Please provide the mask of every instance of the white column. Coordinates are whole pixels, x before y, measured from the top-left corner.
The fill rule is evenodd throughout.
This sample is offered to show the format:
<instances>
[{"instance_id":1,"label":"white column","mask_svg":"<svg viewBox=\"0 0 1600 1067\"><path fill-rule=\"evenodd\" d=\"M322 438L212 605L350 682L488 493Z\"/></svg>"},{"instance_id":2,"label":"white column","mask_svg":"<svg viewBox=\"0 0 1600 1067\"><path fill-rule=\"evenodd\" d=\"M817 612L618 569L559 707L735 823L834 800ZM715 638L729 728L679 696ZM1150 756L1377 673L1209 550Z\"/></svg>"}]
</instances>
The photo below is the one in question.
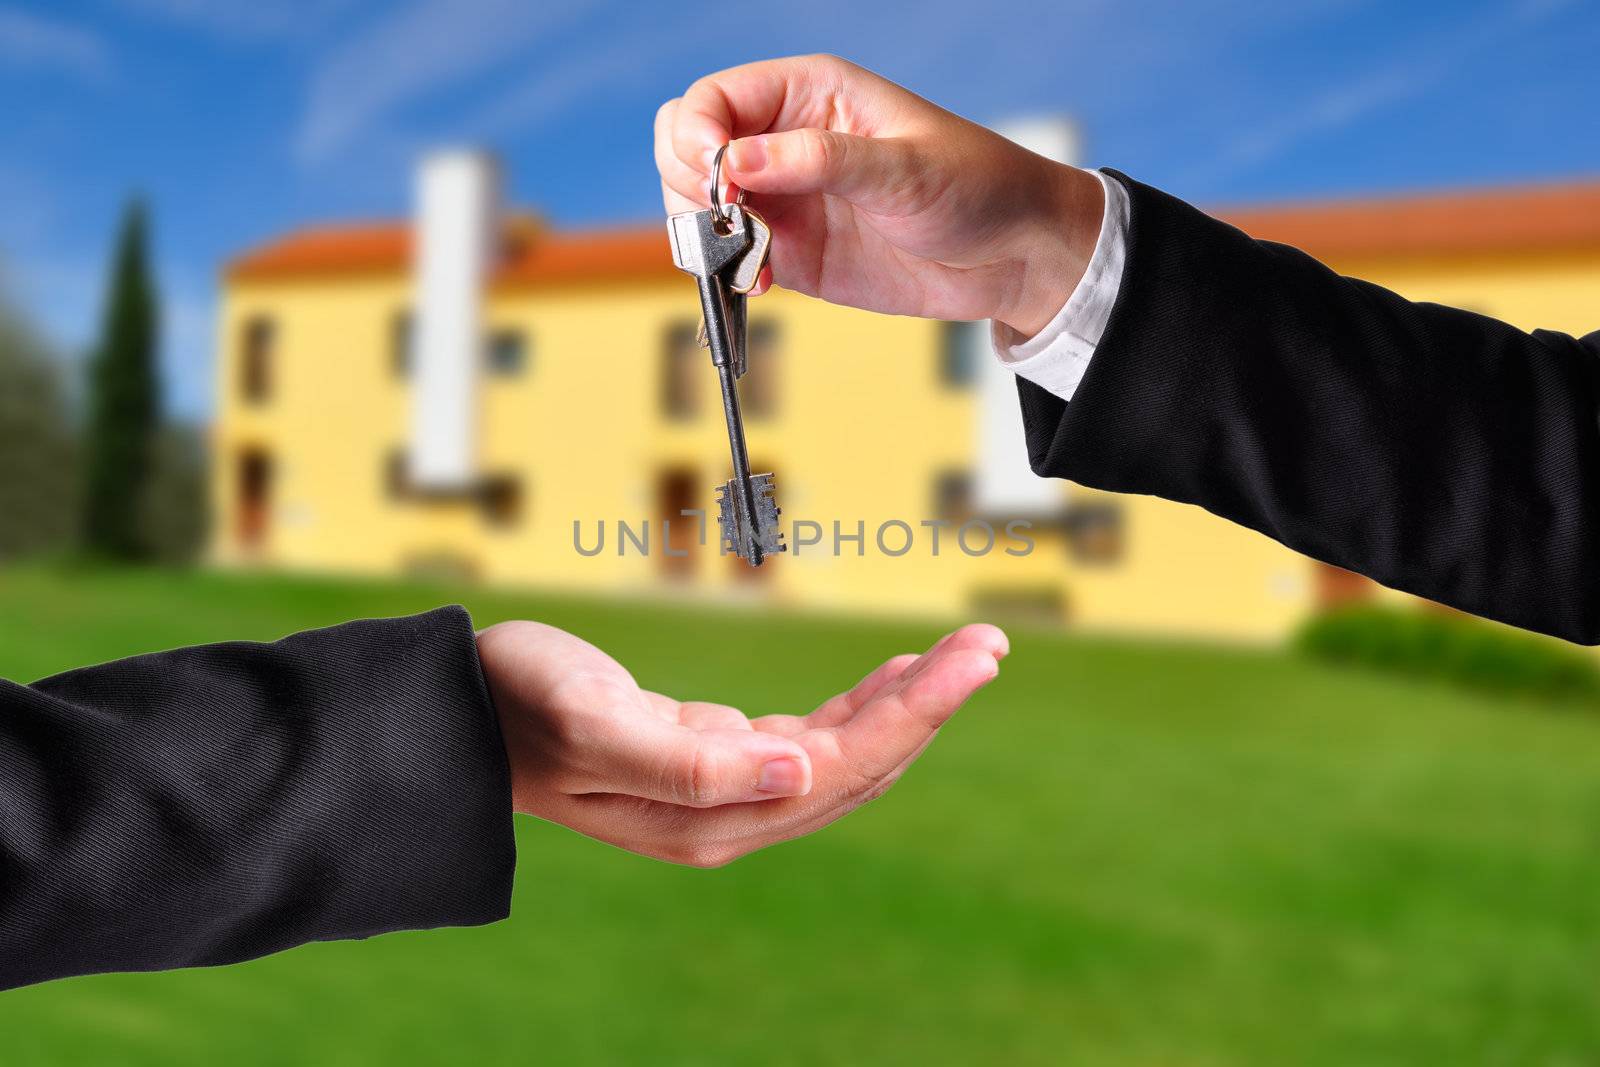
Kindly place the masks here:
<instances>
[{"instance_id":1,"label":"white column","mask_svg":"<svg viewBox=\"0 0 1600 1067\"><path fill-rule=\"evenodd\" d=\"M1000 364L992 352L988 322L967 324L968 342L976 349L970 355L977 365L976 386L978 405L974 505L980 514L1008 518L1057 512L1065 505L1064 484L1057 480L1034 476L1028 464L1015 375ZM1029 150L1059 162L1076 165L1080 155L1080 139L1076 125L1066 118L1038 118L999 123L996 130Z\"/></svg>"},{"instance_id":2,"label":"white column","mask_svg":"<svg viewBox=\"0 0 1600 1067\"><path fill-rule=\"evenodd\" d=\"M500 180L498 164L485 153L458 150L431 154L422 161L417 174L414 229L415 310L412 337L412 434L409 472L411 484L423 492L453 492L472 487L478 474L478 387L482 354L482 305L485 280L493 263L498 235Z\"/></svg>"}]
</instances>

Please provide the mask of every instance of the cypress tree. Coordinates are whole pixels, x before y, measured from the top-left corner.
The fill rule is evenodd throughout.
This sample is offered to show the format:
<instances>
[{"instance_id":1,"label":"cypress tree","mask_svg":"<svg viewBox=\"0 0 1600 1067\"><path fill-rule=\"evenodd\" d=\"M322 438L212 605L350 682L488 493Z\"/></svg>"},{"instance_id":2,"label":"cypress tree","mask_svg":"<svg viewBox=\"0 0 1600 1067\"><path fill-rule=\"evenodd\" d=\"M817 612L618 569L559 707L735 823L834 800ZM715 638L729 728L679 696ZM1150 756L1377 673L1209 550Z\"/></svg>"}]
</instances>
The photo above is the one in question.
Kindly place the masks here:
<instances>
[{"instance_id":1,"label":"cypress tree","mask_svg":"<svg viewBox=\"0 0 1600 1067\"><path fill-rule=\"evenodd\" d=\"M158 330L156 296L148 262L147 212L142 201L135 198L125 209L112 264L99 338L90 363L85 462L85 544L90 553L126 561L145 559L149 553L140 513L152 469L159 416L159 389L156 347Z\"/></svg>"}]
</instances>

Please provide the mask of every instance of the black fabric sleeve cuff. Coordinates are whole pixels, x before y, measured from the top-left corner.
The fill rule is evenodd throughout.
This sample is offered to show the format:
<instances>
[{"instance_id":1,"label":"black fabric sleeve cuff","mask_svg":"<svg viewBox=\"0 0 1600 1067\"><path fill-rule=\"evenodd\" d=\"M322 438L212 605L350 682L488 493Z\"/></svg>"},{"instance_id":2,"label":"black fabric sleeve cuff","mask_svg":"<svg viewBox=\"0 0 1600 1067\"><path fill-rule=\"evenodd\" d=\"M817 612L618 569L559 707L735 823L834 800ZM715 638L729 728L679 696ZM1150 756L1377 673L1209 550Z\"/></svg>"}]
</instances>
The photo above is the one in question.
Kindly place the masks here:
<instances>
[{"instance_id":1,"label":"black fabric sleeve cuff","mask_svg":"<svg viewBox=\"0 0 1600 1067\"><path fill-rule=\"evenodd\" d=\"M497 720L481 670L471 620L463 608L451 607L408 618L354 622L265 644L233 643L175 650L78 670L23 687L0 681L0 854L7 862L0 892L0 988L75 974L221 964L251 958L310 941L358 938L395 930L490 923L507 916L515 862L509 771Z\"/></svg>"},{"instance_id":2,"label":"black fabric sleeve cuff","mask_svg":"<svg viewBox=\"0 0 1600 1067\"><path fill-rule=\"evenodd\" d=\"M1588 643L1600 640L1600 352L1588 341L1549 331L1528 333L1486 315L1408 299L1364 280L1341 276L1302 251L1252 237L1170 196L1110 170L1129 192L1130 223L1123 279L1106 329L1070 404L1019 381L1030 462L1036 472L1115 492L1146 494L1202 507L1318 560L1368 576L1385 585L1514 625Z\"/></svg>"}]
</instances>

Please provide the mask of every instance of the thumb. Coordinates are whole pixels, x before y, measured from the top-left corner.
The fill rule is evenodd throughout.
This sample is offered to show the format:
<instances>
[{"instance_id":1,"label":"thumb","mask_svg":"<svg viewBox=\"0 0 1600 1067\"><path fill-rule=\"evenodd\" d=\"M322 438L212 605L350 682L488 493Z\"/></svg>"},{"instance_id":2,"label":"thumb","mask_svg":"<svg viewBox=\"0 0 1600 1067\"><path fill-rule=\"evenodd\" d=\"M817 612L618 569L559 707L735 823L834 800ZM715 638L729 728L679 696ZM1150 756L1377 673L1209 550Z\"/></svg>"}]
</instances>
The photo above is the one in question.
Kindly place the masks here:
<instances>
[{"instance_id":1,"label":"thumb","mask_svg":"<svg viewBox=\"0 0 1600 1067\"><path fill-rule=\"evenodd\" d=\"M919 170L914 148L902 138L869 138L815 128L804 128L737 139L730 143L726 160L732 182L752 192L782 194L826 193L847 199L871 210L889 207L905 192L908 182Z\"/></svg>"},{"instance_id":2,"label":"thumb","mask_svg":"<svg viewBox=\"0 0 1600 1067\"><path fill-rule=\"evenodd\" d=\"M798 744L780 736L744 729L696 730L661 719L630 719L608 736L594 739L591 761L590 791L620 793L671 804L698 808L807 794L811 788L812 774L809 754Z\"/></svg>"}]
</instances>

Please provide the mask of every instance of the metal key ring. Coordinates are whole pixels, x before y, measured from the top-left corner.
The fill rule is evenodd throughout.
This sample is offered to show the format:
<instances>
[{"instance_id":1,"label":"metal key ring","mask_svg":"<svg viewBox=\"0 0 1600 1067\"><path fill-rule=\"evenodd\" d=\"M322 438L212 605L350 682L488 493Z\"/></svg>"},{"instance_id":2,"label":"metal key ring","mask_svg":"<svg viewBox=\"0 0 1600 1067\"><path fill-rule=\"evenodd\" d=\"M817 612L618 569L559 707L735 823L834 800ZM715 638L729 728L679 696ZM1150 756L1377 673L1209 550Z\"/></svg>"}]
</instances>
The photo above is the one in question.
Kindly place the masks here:
<instances>
[{"instance_id":1,"label":"metal key ring","mask_svg":"<svg viewBox=\"0 0 1600 1067\"><path fill-rule=\"evenodd\" d=\"M716 220L720 224L727 224L729 219L720 202L720 182L722 162L729 145L725 144L719 148L715 154L710 176L709 195L710 207Z\"/></svg>"}]
</instances>

